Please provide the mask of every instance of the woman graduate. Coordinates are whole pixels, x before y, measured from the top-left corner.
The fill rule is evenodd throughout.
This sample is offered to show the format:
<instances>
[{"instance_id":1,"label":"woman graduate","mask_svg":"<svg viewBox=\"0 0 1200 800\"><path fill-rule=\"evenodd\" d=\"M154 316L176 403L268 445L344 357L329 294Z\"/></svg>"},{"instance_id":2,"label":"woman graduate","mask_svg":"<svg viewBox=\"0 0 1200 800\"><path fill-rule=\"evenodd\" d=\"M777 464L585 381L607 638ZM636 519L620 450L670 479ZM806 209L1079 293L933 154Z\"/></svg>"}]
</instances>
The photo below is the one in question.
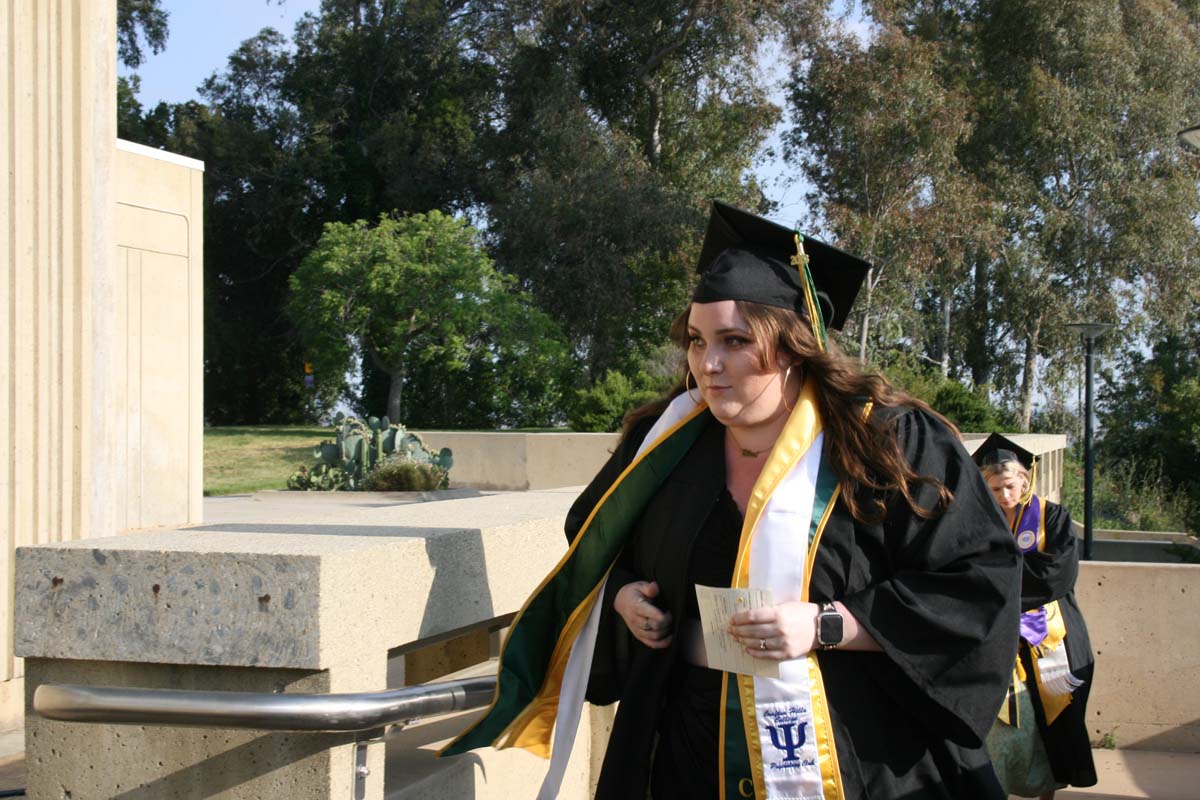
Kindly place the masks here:
<instances>
[{"instance_id":1,"label":"woman graduate","mask_svg":"<svg viewBox=\"0 0 1200 800\"><path fill-rule=\"evenodd\" d=\"M939 798L1004 798L982 744L1010 681L1017 631L1020 556L980 474L943 418L842 357L824 333L843 324L869 265L857 258L732 207L715 202L699 263L700 278L691 304L673 327L673 337L686 349L688 372L668 401L634 415L619 446L567 515L568 552L517 615L502 651L496 700L486 714L443 752L450 755L484 745L522 747L553 759L539 798L555 797L571 748L583 699L619 705L597 788L599 798ZM772 592L773 606L735 613L725 630L757 664L776 668L733 673L708 668L696 594L697 585Z\"/></svg>"},{"instance_id":2,"label":"woman graduate","mask_svg":"<svg viewBox=\"0 0 1200 800\"><path fill-rule=\"evenodd\" d=\"M1031 470L1036 469L1034 455L995 432L976 450L974 457L1006 517L1013 535L1023 554L1020 641L1012 688L986 743L999 777L1008 793L1051 800L1056 789L1068 785L1087 787L1097 782L1086 721L1086 706L1094 665L1087 629L1073 592L1077 576L1079 541L1072 528L1068 510L1033 494Z\"/></svg>"}]
</instances>

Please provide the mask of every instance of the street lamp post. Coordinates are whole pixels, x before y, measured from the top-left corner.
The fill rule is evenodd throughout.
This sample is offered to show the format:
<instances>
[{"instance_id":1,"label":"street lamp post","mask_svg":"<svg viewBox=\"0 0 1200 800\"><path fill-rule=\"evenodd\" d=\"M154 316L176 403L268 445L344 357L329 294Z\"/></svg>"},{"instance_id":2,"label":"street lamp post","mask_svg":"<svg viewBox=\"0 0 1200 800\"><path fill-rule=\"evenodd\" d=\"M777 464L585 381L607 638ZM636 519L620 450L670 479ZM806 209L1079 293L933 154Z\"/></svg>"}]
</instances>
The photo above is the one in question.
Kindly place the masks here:
<instances>
[{"instance_id":1,"label":"street lamp post","mask_svg":"<svg viewBox=\"0 0 1200 800\"><path fill-rule=\"evenodd\" d=\"M1068 323L1066 327L1079 333L1082 337L1086 347L1085 378L1084 473L1084 560L1092 560L1093 538L1093 475L1094 463L1093 440L1093 372L1095 340L1115 326L1105 323L1089 322L1091 323Z\"/></svg>"}]
</instances>

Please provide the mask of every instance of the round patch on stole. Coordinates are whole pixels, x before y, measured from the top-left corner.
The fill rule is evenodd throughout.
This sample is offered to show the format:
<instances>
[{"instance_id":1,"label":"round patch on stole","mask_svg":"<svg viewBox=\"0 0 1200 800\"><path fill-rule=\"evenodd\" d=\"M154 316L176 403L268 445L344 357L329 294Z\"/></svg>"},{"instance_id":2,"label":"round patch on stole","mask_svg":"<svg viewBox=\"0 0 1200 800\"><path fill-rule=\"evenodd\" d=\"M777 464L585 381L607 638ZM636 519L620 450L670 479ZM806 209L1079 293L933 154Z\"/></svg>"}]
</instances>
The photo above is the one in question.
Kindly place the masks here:
<instances>
[{"instance_id":1,"label":"round patch on stole","mask_svg":"<svg viewBox=\"0 0 1200 800\"><path fill-rule=\"evenodd\" d=\"M1017 541L1019 548L1023 550L1027 550L1033 546L1036 541L1036 532L1031 530L1025 530L1018 534Z\"/></svg>"}]
</instances>

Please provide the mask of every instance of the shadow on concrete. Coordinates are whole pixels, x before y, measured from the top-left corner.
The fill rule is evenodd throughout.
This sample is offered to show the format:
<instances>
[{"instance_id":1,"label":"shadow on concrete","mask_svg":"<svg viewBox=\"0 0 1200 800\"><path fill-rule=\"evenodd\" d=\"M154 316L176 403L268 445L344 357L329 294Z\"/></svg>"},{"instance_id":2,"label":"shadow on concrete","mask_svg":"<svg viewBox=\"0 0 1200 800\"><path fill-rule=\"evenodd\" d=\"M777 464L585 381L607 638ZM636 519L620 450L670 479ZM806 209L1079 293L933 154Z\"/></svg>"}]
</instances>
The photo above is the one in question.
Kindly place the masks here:
<instances>
[{"instance_id":1,"label":"shadow on concrete","mask_svg":"<svg viewBox=\"0 0 1200 800\"><path fill-rule=\"evenodd\" d=\"M469 798L474 797L478 778L485 786L488 782L487 765L481 756L474 751L442 759L437 756L438 751L482 715L482 709L429 720L391 734L386 740L385 771L385 797L389 800L405 800L426 796L431 785L437 785L437 796Z\"/></svg>"},{"instance_id":2,"label":"shadow on concrete","mask_svg":"<svg viewBox=\"0 0 1200 800\"><path fill-rule=\"evenodd\" d=\"M332 734L268 733L258 738L114 796L114 800L160 800L167 797L212 797L281 768L280 758L285 757L291 763L314 756L332 747L353 742L354 733ZM278 796L286 796L290 787L280 786Z\"/></svg>"},{"instance_id":3,"label":"shadow on concrete","mask_svg":"<svg viewBox=\"0 0 1200 800\"><path fill-rule=\"evenodd\" d=\"M1197 751L1197 746L1200 742L1200 719L1193 720L1137 742L1135 750L1124 750L1124 765L1128 778L1146 797L1159 798L1192 797L1200 796L1196 789L1196 782L1200 775L1200 755ZM1119 743L1120 733L1118 724L1114 733Z\"/></svg>"},{"instance_id":4,"label":"shadow on concrete","mask_svg":"<svg viewBox=\"0 0 1200 800\"><path fill-rule=\"evenodd\" d=\"M426 538L425 547L429 563L434 572L418 635L423 639L455 628L474 625L493 619L496 615L488 577L485 551L481 530L464 531L452 536L434 536Z\"/></svg>"}]
</instances>

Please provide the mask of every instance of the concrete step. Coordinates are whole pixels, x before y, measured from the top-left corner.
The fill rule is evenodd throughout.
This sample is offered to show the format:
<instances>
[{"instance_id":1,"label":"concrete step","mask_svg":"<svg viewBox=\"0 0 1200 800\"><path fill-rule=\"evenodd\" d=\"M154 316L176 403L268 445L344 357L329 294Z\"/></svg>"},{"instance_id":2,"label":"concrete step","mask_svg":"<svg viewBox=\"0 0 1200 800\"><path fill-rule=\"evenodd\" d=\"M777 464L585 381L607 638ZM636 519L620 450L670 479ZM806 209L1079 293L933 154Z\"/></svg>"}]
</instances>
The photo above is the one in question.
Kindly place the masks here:
<instances>
[{"instance_id":1,"label":"concrete step","mask_svg":"<svg viewBox=\"0 0 1200 800\"><path fill-rule=\"evenodd\" d=\"M1200 753L1176 753L1130 750L1099 750L1093 750L1097 772L1098 782L1096 786L1085 788L1069 788L1058 791L1055 796L1056 800L1196 800L1200 797Z\"/></svg>"}]
</instances>

